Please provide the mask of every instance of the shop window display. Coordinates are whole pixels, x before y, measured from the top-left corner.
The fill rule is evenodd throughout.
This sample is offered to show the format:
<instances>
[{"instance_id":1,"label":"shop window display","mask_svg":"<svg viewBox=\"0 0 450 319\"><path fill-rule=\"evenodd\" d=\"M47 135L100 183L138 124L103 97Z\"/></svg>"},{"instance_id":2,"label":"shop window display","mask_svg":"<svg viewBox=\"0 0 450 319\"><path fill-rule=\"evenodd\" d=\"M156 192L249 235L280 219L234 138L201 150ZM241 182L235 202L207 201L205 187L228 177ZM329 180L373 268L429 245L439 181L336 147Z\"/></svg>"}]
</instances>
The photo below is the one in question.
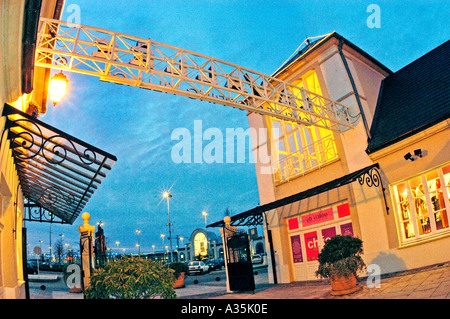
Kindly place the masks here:
<instances>
[{"instance_id":1,"label":"shop window display","mask_svg":"<svg viewBox=\"0 0 450 319\"><path fill-rule=\"evenodd\" d=\"M416 238L428 237L443 231L449 230L448 218L450 209L449 205L450 165L440 168L420 175L393 186L393 196L401 238L406 241Z\"/></svg>"},{"instance_id":2,"label":"shop window display","mask_svg":"<svg viewBox=\"0 0 450 319\"><path fill-rule=\"evenodd\" d=\"M287 219L287 225L290 236L290 240L292 256L292 260L294 264L299 265L305 262L308 263L317 261L320 250L326 241L338 234L354 236L353 227L350 216L350 208L349 203L341 203L328 207L318 210L304 213L295 217Z\"/></svg>"}]
</instances>

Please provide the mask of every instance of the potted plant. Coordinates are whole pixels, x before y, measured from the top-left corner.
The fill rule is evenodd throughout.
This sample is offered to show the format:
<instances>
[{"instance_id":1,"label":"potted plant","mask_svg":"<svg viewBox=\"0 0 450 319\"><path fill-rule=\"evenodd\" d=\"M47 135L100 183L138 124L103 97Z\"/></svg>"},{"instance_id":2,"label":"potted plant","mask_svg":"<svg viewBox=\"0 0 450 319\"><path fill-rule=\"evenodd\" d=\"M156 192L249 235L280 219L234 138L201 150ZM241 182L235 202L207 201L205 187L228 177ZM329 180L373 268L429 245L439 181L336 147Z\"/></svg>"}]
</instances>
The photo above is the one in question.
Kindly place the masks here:
<instances>
[{"instance_id":1,"label":"potted plant","mask_svg":"<svg viewBox=\"0 0 450 319\"><path fill-rule=\"evenodd\" d=\"M316 275L323 278L329 278L332 287L331 294L334 295L340 295L352 293L362 288L357 285L357 272L366 268L365 264L361 257L363 252L361 239L348 236L336 235L326 241L324 246L318 256L319 266Z\"/></svg>"},{"instance_id":2,"label":"potted plant","mask_svg":"<svg viewBox=\"0 0 450 319\"><path fill-rule=\"evenodd\" d=\"M173 270L174 272L174 276L175 280L174 283L173 288L180 288L185 287L184 281L185 275L188 272L189 268L185 263L179 262L175 262L177 263L173 263L169 264L169 268Z\"/></svg>"}]
</instances>

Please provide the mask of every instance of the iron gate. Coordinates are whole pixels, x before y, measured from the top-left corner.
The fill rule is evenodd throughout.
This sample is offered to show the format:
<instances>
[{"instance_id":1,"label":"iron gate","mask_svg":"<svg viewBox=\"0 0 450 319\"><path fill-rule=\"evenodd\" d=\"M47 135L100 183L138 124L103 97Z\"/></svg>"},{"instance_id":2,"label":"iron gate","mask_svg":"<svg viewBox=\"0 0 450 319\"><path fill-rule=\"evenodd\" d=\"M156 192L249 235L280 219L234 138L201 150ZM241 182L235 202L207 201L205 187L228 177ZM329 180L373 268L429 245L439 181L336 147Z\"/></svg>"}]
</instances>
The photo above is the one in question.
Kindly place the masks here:
<instances>
[{"instance_id":1,"label":"iron gate","mask_svg":"<svg viewBox=\"0 0 450 319\"><path fill-rule=\"evenodd\" d=\"M244 232L240 232L232 235L226 239L228 276L230 288L231 291L254 291L255 287L249 242L248 234Z\"/></svg>"}]
</instances>

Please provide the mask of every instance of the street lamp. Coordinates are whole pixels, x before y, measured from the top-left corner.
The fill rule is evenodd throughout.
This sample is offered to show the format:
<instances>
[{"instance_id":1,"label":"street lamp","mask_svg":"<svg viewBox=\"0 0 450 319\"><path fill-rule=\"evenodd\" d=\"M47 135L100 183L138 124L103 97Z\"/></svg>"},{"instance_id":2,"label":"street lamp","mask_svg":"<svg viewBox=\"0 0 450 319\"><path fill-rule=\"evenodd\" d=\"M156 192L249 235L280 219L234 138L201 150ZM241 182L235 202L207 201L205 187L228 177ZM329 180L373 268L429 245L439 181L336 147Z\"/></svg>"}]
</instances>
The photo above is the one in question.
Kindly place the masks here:
<instances>
[{"instance_id":1,"label":"street lamp","mask_svg":"<svg viewBox=\"0 0 450 319\"><path fill-rule=\"evenodd\" d=\"M164 250L164 242L165 234L161 234L160 236L162 239L162 246Z\"/></svg>"},{"instance_id":2,"label":"street lamp","mask_svg":"<svg viewBox=\"0 0 450 319\"><path fill-rule=\"evenodd\" d=\"M170 221L170 209L169 198L173 197L172 196L168 191L166 191L163 193L163 197L166 198L167 198L168 216L168 224L167 224L169 228L169 233L170 251L170 261L172 264L173 260L172 243L172 231L171 227L172 225Z\"/></svg>"},{"instance_id":3,"label":"street lamp","mask_svg":"<svg viewBox=\"0 0 450 319\"><path fill-rule=\"evenodd\" d=\"M56 74L51 78L49 91L50 99L54 106L61 101L67 90L68 85L68 81L66 76L60 71L61 72Z\"/></svg>"},{"instance_id":4,"label":"street lamp","mask_svg":"<svg viewBox=\"0 0 450 319\"><path fill-rule=\"evenodd\" d=\"M140 236L139 236L141 232L141 230L137 229L136 232L138 236L138 244L136 245L138 248L138 255L140 258Z\"/></svg>"},{"instance_id":5,"label":"street lamp","mask_svg":"<svg viewBox=\"0 0 450 319\"><path fill-rule=\"evenodd\" d=\"M203 211L202 214L205 218L205 229L207 225L207 219L208 213L205 211Z\"/></svg>"},{"instance_id":6,"label":"street lamp","mask_svg":"<svg viewBox=\"0 0 450 319\"><path fill-rule=\"evenodd\" d=\"M117 249L117 254L115 255L119 255L120 254L119 247L120 242L118 241L115 242L115 243L117 246L118 251Z\"/></svg>"}]
</instances>

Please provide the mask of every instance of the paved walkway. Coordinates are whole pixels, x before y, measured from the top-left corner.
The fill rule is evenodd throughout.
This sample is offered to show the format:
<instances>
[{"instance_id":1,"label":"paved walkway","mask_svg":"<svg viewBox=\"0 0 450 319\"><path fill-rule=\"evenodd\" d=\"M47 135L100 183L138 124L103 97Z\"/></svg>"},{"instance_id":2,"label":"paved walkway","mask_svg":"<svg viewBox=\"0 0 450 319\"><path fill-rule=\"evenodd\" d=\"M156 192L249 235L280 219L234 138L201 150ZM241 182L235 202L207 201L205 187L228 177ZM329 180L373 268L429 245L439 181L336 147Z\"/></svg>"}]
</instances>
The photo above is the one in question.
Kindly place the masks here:
<instances>
[{"instance_id":1,"label":"paved walkway","mask_svg":"<svg viewBox=\"0 0 450 319\"><path fill-rule=\"evenodd\" d=\"M382 278L378 288L369 288L365 279L361 280L359 284L363 287L361 290L352 294L341 296L331 296L330 291L331 287L327 281L313 282L296 282L288 284L284 284L272 285L266 288L257 289L254 294L250 293L227 294L219 296L211 296L212 299L450 299L450 262L442 264L415 270L407 271Z\"/></svg>"},{"instance_id":2,"label":"paved walkway","mask_svg":"<svg viewBox=\"0 0 450 319\"><path fill-rule=\"evenodd\" d=\"M365 279L360 280L361 290L352 294L343 296L331 296L330 291L331 287L328 281L302 282L295 282L287 284L269 284L263 280L256 282L256 288L255 293L227 293L224 284L210 283L198 284L175 290L179 299L450 299L450 262L385 276L381 279L379 287L369 288ZM66 291L56 290L52 292L35 289L30 289L31 299L83 299L83 293L70 293Z\"/></svg>"}]
</instances>

